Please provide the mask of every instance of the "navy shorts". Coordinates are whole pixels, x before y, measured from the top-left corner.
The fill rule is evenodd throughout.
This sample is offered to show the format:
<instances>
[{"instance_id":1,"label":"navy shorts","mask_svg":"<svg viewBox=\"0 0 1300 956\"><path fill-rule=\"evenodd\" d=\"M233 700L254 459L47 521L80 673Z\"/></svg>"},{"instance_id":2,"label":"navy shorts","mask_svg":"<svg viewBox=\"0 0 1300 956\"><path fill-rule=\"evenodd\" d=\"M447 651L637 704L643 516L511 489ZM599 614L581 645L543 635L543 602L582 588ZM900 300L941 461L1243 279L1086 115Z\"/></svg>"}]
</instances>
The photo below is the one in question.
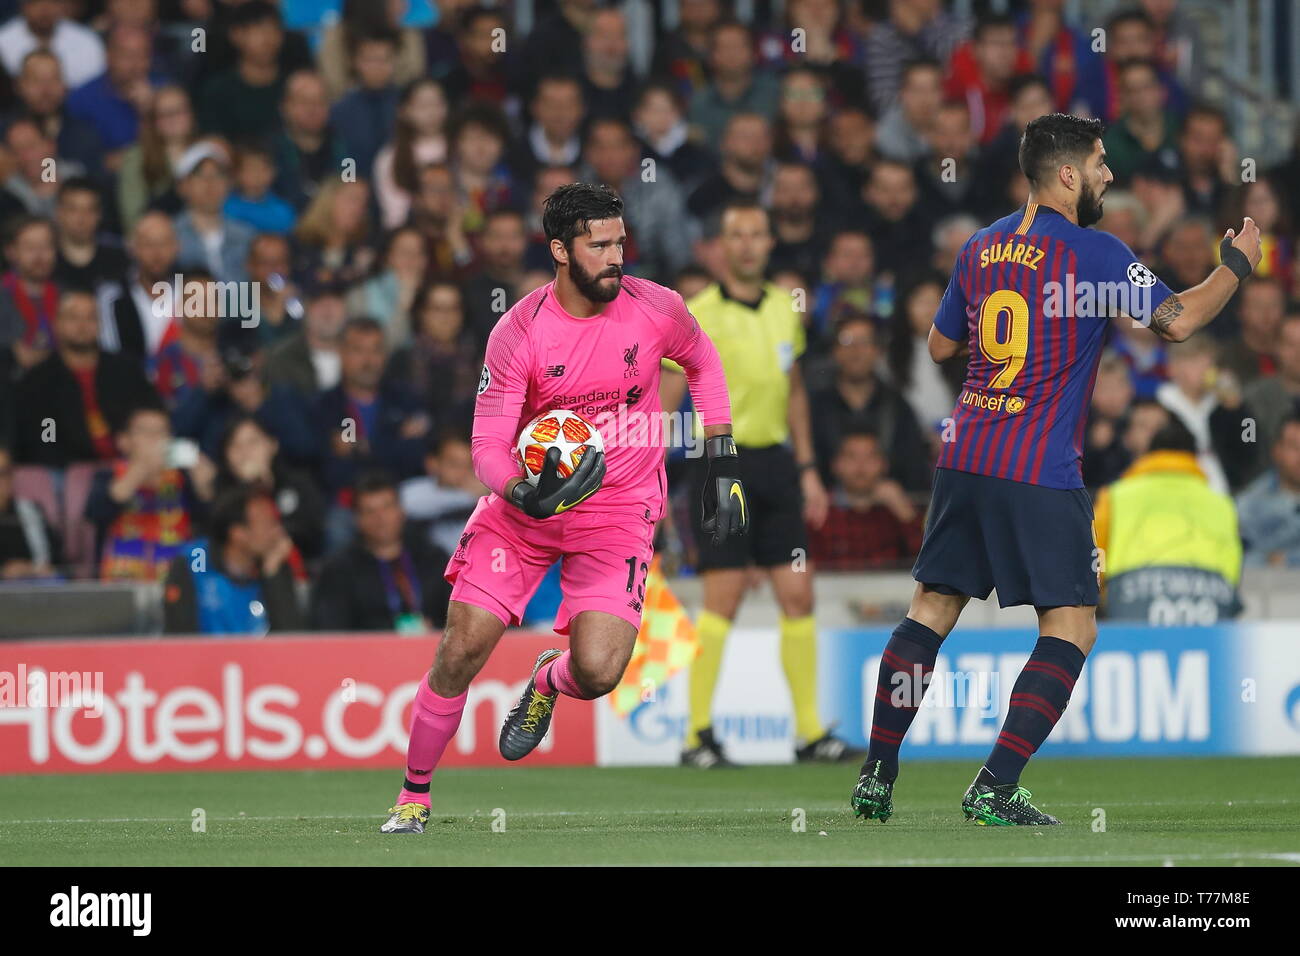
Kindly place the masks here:
<instances>
[{"instance_id":1,"label":"navy shorts","mask_svg":"<svg viewBox=\"0 0 1300 956\"><path fill-rule=\"evenodd\" d=\"M1063 606L1096 606L1099 601L1098 566L1091 498L1085 489L1059 489L942 468L936 470L923 544L912 572L914 579L943 593L967 595L983 600L996 588L1000 606L1031 605L1040 608Z\"/></svg>"}]
</instances>

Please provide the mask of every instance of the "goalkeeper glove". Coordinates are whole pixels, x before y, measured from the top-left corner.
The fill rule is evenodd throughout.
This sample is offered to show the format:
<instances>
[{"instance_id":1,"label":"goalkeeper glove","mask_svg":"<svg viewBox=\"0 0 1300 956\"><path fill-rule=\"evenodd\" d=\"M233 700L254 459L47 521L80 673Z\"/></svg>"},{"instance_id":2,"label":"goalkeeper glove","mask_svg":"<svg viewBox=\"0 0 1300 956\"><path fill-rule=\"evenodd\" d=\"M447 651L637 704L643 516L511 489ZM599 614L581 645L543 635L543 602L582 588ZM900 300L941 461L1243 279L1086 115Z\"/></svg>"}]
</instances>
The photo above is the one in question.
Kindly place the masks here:
<instances>
[{"instance_id":1,"label":"goalkeeper glove","mask_svg":"<svg viewBox=\"0 0 1300 956\"><path fill-rule=\"evenodd\" d=\"M558 465L561 455L560 448L553 446L546 453L537 485L533 486L526 481L519 481L511 491L510 502L532 518L542 519L567 511L597 491L601 486L606 469L603 451L591 451L590 446L569 478L562 478L558 473Z\"/></svg>"},{"instance_id":2,"label":"goalkeeper glove","mask_svg":"<svg viewBox=\"0 0 1300 956\"><path fill-rule=\"evenodd\" d=\"M743 535L747 533L749 522L749 510L743 486L738 477L738 455L734 440L730 435L712 437L706 441L706 451L709 461L708 472L703 493L703 531L712 533L714 545L721 545L732 535Z\"/></svg>"}]
</instances>

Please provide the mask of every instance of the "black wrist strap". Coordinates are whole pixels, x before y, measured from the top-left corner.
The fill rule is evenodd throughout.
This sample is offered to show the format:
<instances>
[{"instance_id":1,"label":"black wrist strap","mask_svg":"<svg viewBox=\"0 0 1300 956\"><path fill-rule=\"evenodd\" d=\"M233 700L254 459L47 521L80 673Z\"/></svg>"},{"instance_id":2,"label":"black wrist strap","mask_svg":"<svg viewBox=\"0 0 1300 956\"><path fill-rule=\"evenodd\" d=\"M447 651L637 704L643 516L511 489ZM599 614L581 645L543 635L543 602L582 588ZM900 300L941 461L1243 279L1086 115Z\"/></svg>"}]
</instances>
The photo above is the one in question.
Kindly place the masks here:
<instances>
[{"instance_id":1,"label":"black wrist strap","mask_svg":"<svg viewBox=\"0 0 1300 956\"><path fill-rule=\"evenodd\" d=\"M710 437L706 441L706 451L708 458L712 459L722 457L739 457L733 436L728 435Z\"/></svg>"},{"instance_id":2,"label":"black wrist strap","mask_svg":"<svg viewBox=\"0 0 1300 956\"><path fill-rule=\"evenodd\" d=\"M1231 245L1231 240L1226 237L1221 241L1220 247L1221 263L1232 271L1240 282L1251 274L1253 270L1247 257L1242 251Z\"/></svg>"}]
</instances>

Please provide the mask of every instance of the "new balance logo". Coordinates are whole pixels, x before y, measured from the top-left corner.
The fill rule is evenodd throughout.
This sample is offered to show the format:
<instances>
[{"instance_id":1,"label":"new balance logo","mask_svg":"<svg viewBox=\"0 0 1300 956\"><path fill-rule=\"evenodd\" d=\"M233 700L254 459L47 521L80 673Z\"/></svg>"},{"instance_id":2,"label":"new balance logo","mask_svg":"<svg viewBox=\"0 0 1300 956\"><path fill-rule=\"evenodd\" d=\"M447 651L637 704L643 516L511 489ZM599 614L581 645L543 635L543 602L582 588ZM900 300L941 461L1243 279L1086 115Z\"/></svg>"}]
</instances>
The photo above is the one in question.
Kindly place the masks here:
<instances>
[{"instance_id":1,"label":"new balance logo","mask_svg":"<svg viewBox=\"0 0 1300 956\"><path fill-rule=\"evenodd\" d=\"M643 390L641 385L634 385L629 387L625 402L626 405L630 407L636 404L642 395Z\"/></svg>"},{"instance_id":2,"label":"new balance logo","mask_svg":"<svg viewBox=\"0 0 1300 956\"><path fill-rule=\"evenodd\" d=\"M565 365L561 364L548 366L545 371L545 377L561 377L564 373L565 369Z\"/></svg>"}]
</instances>

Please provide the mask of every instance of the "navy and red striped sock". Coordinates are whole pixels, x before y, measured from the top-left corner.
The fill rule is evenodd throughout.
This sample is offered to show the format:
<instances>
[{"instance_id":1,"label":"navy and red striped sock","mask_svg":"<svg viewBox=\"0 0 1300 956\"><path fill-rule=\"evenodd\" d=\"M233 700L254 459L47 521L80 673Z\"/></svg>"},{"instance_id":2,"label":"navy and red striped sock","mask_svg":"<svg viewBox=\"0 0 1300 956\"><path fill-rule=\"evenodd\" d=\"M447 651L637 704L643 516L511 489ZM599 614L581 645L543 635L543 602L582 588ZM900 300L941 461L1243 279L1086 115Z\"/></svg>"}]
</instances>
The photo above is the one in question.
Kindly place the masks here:
<instances>
[{"instance_id":1,"label":"navy and red striped sock","mask_svg":"<svg viewBox=\"0 0 1300 956\"><path fill-rule=\"evenodd\" d=\"M998 738L976 782L986 785L1016 783L1028 760L1047 738L1063 712L1086 659L1084 652L1073 643L1050 636L1041 636L1012 689L1009 709Z\"/></svg>"},{"instance_id":2,"label":"navy and red striped sock","mask_svg":"<svg viewBox=\"0 0 1300 956\"><path fill-rule=\"evenodd\" d=\"M883 654L879 670L868 753L863 771L878 760L884 764L884 773L891 780L897 776L899 748L929 685L937 654L944 638L928 627L910 618L904 618L893 632Z\"/></svg>"}]
</instances>

